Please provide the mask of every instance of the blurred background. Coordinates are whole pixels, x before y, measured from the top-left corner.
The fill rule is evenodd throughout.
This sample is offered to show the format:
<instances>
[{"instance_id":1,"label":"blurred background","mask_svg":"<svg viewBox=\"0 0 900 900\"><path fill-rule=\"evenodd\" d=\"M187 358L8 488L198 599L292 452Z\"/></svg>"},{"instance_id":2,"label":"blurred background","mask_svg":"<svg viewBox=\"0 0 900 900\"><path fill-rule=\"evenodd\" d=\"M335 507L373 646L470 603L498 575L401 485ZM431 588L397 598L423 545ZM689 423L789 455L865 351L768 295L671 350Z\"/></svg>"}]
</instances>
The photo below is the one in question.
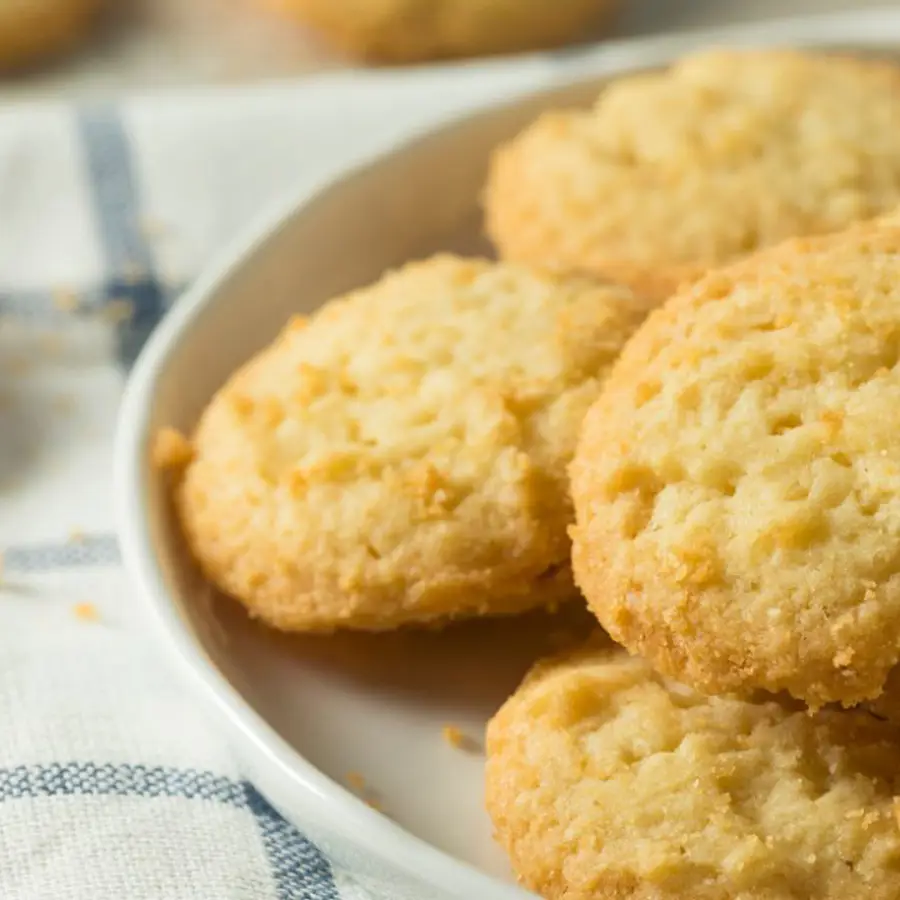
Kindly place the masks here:
<instances>
[{"instance_id":1,"label":"blurred background","mask_svg":"<svg viewBox=\"0 0 900 900\"><path fill-rule=\"evenodd\" d=\"M458 38L452 50L444 52L438 39L421 34L438 15L453 16L448 9L456 4L472 6L474 0L106 0L102 10L86 12L85 6L103 5L105 0L20 0L0 5L0 63L6 70L0 78L0 100L57 94L73 97L174 86L249 82L295 76L370 62L424 60L447 55L482 55L491 38L476 32L484 23L454 22ZM477 0L499 8L490 28L498 34L497 22L522 16L526 7L552 18L564 7L620 5L612 19L600 15L596 25L566 25L578 41L626 37L759 20L775 16L802 15L885 5L853 0ZM418 30L414 36L398 34L397 29L410 26L412 7L417 7ZM15 9L32 7L31 22L17 21ZM553 43L568 42L568 38L553 37Z\"/></svg>"}]
</instances>

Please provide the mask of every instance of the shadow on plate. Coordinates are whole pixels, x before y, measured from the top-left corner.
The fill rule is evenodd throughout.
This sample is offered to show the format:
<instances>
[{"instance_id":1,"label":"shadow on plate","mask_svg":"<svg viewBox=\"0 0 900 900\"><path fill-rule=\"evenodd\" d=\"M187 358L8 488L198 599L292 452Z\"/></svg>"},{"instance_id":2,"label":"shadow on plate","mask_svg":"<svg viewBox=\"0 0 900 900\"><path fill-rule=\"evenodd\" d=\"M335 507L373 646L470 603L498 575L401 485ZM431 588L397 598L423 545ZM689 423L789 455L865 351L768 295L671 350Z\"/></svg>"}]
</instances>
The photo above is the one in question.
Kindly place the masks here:
<instances>
[{"instance_id":1,"label":"shadow on plate","mask_svg":"<svg viewBox=\"0 0 900 900\"><path fill-rule=\"evenodd\" d=\"M307 676L400 701L407 705L468 711L489 717L516 687L528 669L537 659L582 642L596 627L596 621L578 600L554 613L539 611L515 617L473 620L455 623L440 629L405 629L379 634L345 632L332 635L298 636L279 634L250 619L240 606L226 597L219 596L213 601L214 615L224 633L244 647L234 649L268 652L274 657L296 661Z\"/></svg>"}]
</instances>

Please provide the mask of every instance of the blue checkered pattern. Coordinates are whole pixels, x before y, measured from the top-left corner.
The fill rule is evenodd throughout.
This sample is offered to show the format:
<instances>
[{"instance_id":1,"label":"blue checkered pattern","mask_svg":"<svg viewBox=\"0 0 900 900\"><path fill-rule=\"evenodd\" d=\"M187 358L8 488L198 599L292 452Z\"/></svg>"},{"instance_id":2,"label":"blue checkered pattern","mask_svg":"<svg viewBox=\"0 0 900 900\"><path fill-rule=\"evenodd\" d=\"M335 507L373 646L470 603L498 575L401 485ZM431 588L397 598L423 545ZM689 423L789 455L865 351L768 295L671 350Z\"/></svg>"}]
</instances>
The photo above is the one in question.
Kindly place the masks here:
<instances>
[{"instance_id":1,"label":"blue checkered pattern","mask_svg":"<svg viewBox=\"0 0 900 900\"><path fill-rule=\"evenodd\" d=\"M60 309L52 290L10 293L0 291L0 315L58 327L71 317L96 316L108 303L125 301L133 313L116 325L119 362L127 369L134 362L144 342L178 292L166 290L155 274L154 255L141 227L141 207L139 193L134 176L128 136L115 107L101 106L79 110L75 114L84 154L84 163L95 217L106 256L104 263L109 276L107 282L79 290L74 296L74 309L70 312ZM84 535L76 542L46 543L6 547L4 551L4 568L10 573L33 573L70 567L117 565L120 557L113 534Z\"/></svg>"},{"instance_id":2,"label":"blue checkered pattern","mask_svg":"<svg viewBox=\"0 0 900 900\"><path fill-rule=\"evenodd\" d=\"M127 135L115 110L109 106L82 110L77 117L83 143L96 220L98 224L109 279L99 292L103 301L126 300L134 313L119 329L118 340L120 361L127 366L132 364L150 332L160 319L172 298L156 275L153 250L146 239L142 223L139 191L134 174Z\"/></svg>"},{"instance_id":3,"label":"blue checkered pattern","mask_svg":"<svg viewBox=\"0 0 900 900\"><path fill-rule=\"evenodd\" d=\"M92 213L103 254L102 265L108 276L104 283L78 288L72 312L61 306L51 290L0 291L0 314L5 320L51 329L94 316L110 303L128 302L134 315L114 324L114 342L120 367L127 370L175 295L157 275L154 252L142 229L142 197L134 169L129 136L116 109L102 105L77 111L75 125ZM154 804L165 798L175 798L195 804L223 805L246 813L255 823L267 857L277 900L340 900L328 862L316 848L294 828L245 780L233 780L210 771L73 759L51 763L0 768L0 808L25 801L44 801L76 797L119 797ZM3 548L4 576L11 584L51 575L65 578L79 570L114 569L120 564L116 540L111 533L86 534L69 541L15 543ZM4 849L0 842L0 869Z\"/></svg>"},{"instance_id":4,"label":"blue checkered pattern","mask_svg":"<svg viewBox=\"0 0 900 900\"><path fill-rule=\"evenodd\" d=\"M340 900L327 862L313 845L288 824L248 782L237 782L206 772L137 765L120 765L71 762L0 770L0 804L24 799L49 798L72 796L114 796L143 799L150 803L161 797L178 798L196 802L224 804L251 813L257 823L277 887L277 900Z\"/></svg>"}]
</instances>

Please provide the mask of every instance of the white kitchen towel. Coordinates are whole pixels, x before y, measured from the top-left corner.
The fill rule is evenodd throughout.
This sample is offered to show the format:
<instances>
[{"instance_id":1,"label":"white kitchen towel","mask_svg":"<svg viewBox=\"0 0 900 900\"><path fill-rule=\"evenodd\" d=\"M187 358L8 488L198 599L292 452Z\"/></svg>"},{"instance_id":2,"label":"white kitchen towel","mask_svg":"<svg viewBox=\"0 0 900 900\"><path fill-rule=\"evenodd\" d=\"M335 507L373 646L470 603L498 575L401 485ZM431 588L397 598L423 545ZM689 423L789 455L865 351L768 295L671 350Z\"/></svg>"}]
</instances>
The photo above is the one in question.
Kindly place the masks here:
<instances>
[{"instance_id":1,"label":"white kitchen towel","mask_svg":"<svg viewBox=\"0 0 900 900\"><path fill-rule=\"evenodd\" d=\"M4 564L0 578L0 896L6 900L345 900L329 862L248 784L218 736L202 722L145 639L119 564L113 528L110 470L116 412L127 371L148 333L206 261L263 209L297 184L460 110L566 77L584 65L597 72L643 51L619 46L593 52L532 57L516 61L393 73L357 73L245 90L178 93L101 106L29 105L0 108L0 547Z\"/></svg>"}]
</instances>

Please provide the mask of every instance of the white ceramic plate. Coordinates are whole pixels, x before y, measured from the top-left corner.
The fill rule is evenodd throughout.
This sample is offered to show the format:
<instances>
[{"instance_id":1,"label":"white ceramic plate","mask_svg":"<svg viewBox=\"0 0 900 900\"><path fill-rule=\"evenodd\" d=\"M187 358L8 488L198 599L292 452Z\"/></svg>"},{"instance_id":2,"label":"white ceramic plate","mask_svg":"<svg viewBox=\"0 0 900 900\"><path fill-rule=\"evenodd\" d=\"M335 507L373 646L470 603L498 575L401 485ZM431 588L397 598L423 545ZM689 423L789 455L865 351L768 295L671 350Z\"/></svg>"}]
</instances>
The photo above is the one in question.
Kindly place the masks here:
<instances>
[{"instance_id":1,"label":"white ceramic plate","mask_svg":"<svg viewBox=\"0 0 900 900\"><path fill-rule=\"evenodd\" d=\"M292 312L309 312L334 295L376 279L386 268L437 250L483 251L478 202L490 149L547 106L585 103L596 94L602 78L619 71L660 65L690 48L712 42L787 43L886 52L900 44L900 13L844 17L612 47L601 56L572 55L565 67L588 74L577 83L458 122L296 198L241 241L179 303L154 335L134 372L123 408L117 454L116 489L123 556L160 636L268 798L374 895L395 900L518 900L529 896L512 885L505 861L491 842L489 822L482 809L482 757L453 748L442 737L442 727L450 722L479 742L487 719L508 694L532 659L546 648L547 624L538 617L514 622L474 624L440 633L287 640L251 623L234 604L213 595L186 558L166 500L165 484L148 463L149 438L164 424L190 430L211 395L238 365L271 339ZM360 773L385 814L374 811L345 787L350 772Z\"/></svg>"}]
</instances>

